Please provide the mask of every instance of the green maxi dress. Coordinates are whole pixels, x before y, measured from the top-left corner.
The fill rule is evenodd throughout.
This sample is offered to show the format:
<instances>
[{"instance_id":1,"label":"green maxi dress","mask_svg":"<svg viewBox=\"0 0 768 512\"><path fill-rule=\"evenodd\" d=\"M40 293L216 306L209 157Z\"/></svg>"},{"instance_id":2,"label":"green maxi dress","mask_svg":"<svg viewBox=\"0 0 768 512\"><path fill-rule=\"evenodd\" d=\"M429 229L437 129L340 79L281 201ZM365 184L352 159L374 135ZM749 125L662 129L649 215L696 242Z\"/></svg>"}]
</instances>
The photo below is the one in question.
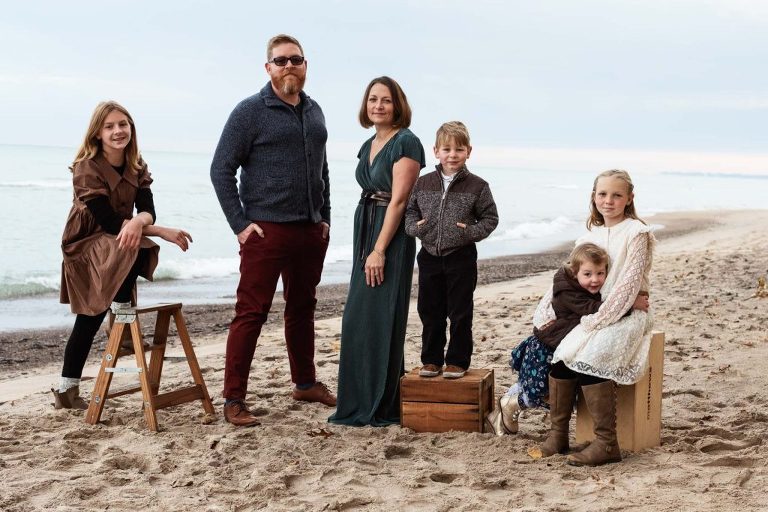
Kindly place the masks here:
<instances>
[{"instance_id":1,"label":"green maxi dress","mask_svg":"<svg viewBox=\"0 0 768 512\"><path fill-rule=\"evenodd\" d=\"M399 380L404 372L404 344L415 255L415 240L407 235L402 221L387 248L383 284L375 287L366 286L364 268L365 259L370 254L382 228L387 207L362 199L355 212L353 266L348 296L343 315L336 412L328 419L332 423L357 426L369 425L380 426L399 423ZM369 157L373 137L364 143L358 155L359 161L356 171L356 178L364 192L391 192L393 167L400 158L407 157L418 162L421 168L425 168L425 152L419 140L409 129L402 129L384 145L369 166Z\"/></svg>"}]
</instances>

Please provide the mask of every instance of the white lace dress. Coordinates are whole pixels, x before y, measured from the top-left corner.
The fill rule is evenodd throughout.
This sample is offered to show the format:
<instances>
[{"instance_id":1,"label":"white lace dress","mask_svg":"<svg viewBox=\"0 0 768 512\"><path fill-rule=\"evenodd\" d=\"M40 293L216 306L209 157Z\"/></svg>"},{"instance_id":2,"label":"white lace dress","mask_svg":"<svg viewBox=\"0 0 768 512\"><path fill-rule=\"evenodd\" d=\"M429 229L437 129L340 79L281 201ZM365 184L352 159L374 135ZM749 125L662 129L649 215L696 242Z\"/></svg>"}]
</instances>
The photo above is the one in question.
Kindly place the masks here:
<instances>
[{"instance_id":1,"label":"white lace dress","mask_svg":"<svg viewBox=\"0 0 768 512\"><path fill-rule=\"evenodd\" d=\"M567 367L577 372L612 380L620 384L632 384L640 380L647 369L652 321L651 312L632 311L631 315L624 317L640 291L649 291L649 276L655 239L648 226L635 219L627 219L612 227L593 227L591 231L577 240L576 245L590 241L607 250L611 259L609 273L601 292L604 302L597 313L582 317L581 322L563 339L553 355L552 364L562 360ZM550 289L540 302L534 315L534 325L541 327L554 318Z\"/></svg>"}]
</instances>

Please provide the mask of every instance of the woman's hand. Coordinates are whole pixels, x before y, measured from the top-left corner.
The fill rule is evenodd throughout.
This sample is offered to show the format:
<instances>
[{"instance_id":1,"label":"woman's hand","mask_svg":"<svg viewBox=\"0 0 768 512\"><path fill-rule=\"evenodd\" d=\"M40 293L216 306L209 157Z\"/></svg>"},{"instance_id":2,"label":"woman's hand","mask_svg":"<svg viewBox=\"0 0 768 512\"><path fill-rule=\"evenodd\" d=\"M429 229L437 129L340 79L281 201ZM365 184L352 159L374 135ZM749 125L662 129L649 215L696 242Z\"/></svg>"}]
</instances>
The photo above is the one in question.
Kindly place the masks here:
<instances>
[{"instance_id":1,"label":"woman's hand","mask_svg":"<svg viewBox=\"0 0 768 512\"><path fill-rule=\"evenodd\" d=\"M159 228L158 234L162 239L175 244L183 251L186 251L189 247L189 243L193 242L191 235L187 232L180 229L167 227Z\"/></svg>"},{"instance_id":2,"label":"woman's hand","mask_svg":"<svg viewBox=\"0 0 768 512\"><path fill-rule=\"evenodd\" d=\"M464 229L468 228L466 227L468 226L464 223L457 222L456 224L459 228Z\"/></svg>"},{"instance_id":3,"label":"woman's hand","mask_svg":"<svg viewBox=\"0 0 768 512\"><path fill-rule=\"evenodd\" d=\"M369 286L374 287L383 283L384 279L384 268L386 259L384 253L374 249L368 257L367 257L364 268L366 277L366 284Z\"/></svg>"},{"instance_id":4,"label":"woman's hand","mask_svg":"<svg viewBox=\"0 0 768 512\"><path fill-rule=\"evenodd\" d=\"M135 249L139 247L143 229L145 224L141 218L137 216L129 220L124 221L122 228L116 237L119 249Z\"/></svg>"}]
</instances>

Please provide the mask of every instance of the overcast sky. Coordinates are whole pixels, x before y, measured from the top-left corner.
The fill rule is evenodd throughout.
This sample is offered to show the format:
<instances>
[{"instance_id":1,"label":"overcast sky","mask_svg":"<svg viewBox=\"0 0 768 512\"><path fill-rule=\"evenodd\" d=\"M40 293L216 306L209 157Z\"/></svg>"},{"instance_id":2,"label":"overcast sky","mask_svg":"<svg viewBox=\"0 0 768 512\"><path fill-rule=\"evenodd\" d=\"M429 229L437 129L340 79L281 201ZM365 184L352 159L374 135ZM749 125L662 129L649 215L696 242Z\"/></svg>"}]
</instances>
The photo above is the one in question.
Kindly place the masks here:
<instances>
[{"instance_id":1,"label":"overcast sky","mask_svg":"<svg viewBox=\"0 0 768 512\"><path fill-rule=\"evenodd\" d=\"M29 0L5 3L0 21L0 144L78 145L96 102L112 98L124 104L135 117L143 149L212 152L226 118L237 102L260 89L268 79L263 67L267 38L284 31L301 40L309 63L306 91L321 104L327 117L332 157L353 159L360 143L371 134L355 122L364 86L372 78L386 73L400 82L414 107L413 131L430 147L440 122L459 118L469 126L475 147L493 148L497 159L512 166L594 165L592 159L616 158L601 167L631 164L679 170L768 172L768 2L760 0L647 0L373 1L215 2L166 0L115 2Z\"/></svg>"}]
</instances>

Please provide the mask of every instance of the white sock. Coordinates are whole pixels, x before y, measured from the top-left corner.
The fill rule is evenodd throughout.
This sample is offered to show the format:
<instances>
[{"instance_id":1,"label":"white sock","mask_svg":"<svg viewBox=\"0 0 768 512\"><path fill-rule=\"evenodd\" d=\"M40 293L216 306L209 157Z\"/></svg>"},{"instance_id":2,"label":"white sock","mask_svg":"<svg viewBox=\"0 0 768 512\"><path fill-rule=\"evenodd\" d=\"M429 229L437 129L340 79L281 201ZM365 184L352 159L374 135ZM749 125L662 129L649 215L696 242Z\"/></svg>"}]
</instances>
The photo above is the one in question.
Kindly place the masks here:
<instances>
[{"instance_id":1,"label":"white sock","mask_svg":"<svg viewBox=\"0 0 768 512\"><path fill-rule=\"evenodd\" d=\"M110 308L113 314L117 314L119 310L128 309L132 308L131 307L131 302L116 302L112 301Z\"/></svg>"},{"instance_id":2,"label":"white sock","mask_svg":"<svg viewBox=\"0 0 768 512\"><path fill-rule=\"evenodd\" d=\"M59 392L61 393L65 392L69 389L80 385L80 378L70 378L61 376L60 379Z\"/></svg>"},{"instance_id":3,"label":"white sock","mask_svg":"<svg viewBox=\"0 0 768 512\"><path fill-rule=\"evenodd\" d=\"M520 392L520 387L518 383L517 383L512 386L509 389L506 394L506 395L510 396L514 396L519 394Z\"/></svg>"}]
</instances>

